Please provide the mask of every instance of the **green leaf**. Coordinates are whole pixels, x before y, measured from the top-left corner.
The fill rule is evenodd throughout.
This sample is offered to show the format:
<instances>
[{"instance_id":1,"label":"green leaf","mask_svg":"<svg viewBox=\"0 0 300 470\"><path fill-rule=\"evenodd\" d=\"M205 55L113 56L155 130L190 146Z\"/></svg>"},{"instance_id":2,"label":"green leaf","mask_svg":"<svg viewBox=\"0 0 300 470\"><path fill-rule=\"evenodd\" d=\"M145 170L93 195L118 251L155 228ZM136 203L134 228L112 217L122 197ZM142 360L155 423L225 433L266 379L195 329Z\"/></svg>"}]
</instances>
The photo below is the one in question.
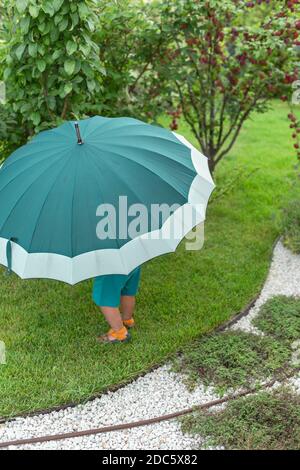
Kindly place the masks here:
<instances>
[{"instance_id":1,"label":"green leaf","mask_svg":"<svg viewBox=\"0 0 300 470\"><path fill-rule=\"evenodd\" d=\"M90 65L88 63L84 62L81 67L84 73L87 77L91 79L94 78L94 72Z\"/></svg>"},{"instance_id":2,"label":"green leaf","mask_svg":"<svg viewBox=\"0 0 300 470\"><path fill-rule=\"evenodd\" d=\"M53 8L54 8L56 12L60 9L64 2L64 0L53 0L52 3L53 4Z\"/></svg>"},{"instance_id":3,"label":"green leaf","mask_svg":"<svg viewBox=\"0 0 300 470\"><path fill-rule=\"evenodd\" d=\"M40 123L41 119L41 116L39 112L34 112L30 114L30 118L34 125L36 126Z\"/></svg>"},{"instance_id":4,"label":"green leaf","mask_svg":"<svg viewBox=\"0 0 300 470\"><path fill-rule=\"evenodd\" d=\"M89 54L91 49L90 45L83 43L79 45L79 48L82 53L86 58Z\"/></svg>"},{"instance_id":5,"label":"green leaf","mask_svg":"<svg viewBox=\"0 0 300 470\"><path fill-rule=\"evenodd\" d=\"M24 103L20 108L21 113L24 113L28 111L30 107L29 103Z\"/></svg>"},{"instance_id":6,"label":"green leaf","mask_svg":"<svg viewBox=\"0 0 300 470\"><path fill-rule=\"evenodd\" d=\"M56 100L54 96L48 96L47 102L48 100L48 105L51 110L55 110L56 106Z\"/></svg>"},{"instance_id":7,"label":"green leaf","mask_svg":"<svg viewBox=\"0 0 300 470\"><path fill-rule=\"evenodd\" d=\"M64 65L65 72L69 75L72 75L74 71L75 67L75 60L71 59L67 59Z\"/></svg>"},{"instance_id":8,"label":"green leaf","mask_svg":"<svg viewBox=\"0 0 300 470\"><path fill-rule=\"evenodd\" d=\"M59 36L59 32L57 28L52 28L51 32L50 33L50 37L52 42L56 42L58 40Z\"/></svg>"},{"instance_id":9,"label":"green leaf","mask_svg":"<svg viewBox=\"0 0 300 470\"><path fill-rule=\"evenodd\" d=\"M62 51L57 49L52 55L52 59L55 61L56 60L60 57L61 53L61 52Z\"/></svg>"},{"instance_id":10,"label":"green leaf","mask_svg":"<svg viewBox=\"0 0 300 470\"><path fill-rule=\"evenodd\" d=\"M95 64L95 68L103 75L106 76L107 74L107 72L104 66L99 62Z\"/></svg>"},{"instance_id":11,"label":"green leaf","mask_svg":"<svg viewBox=\"0 0 300 470\"><path fill-rule=\"evenodd\" d=\"M27 17L23 17L20 22L20 29L22 33L27 34L29 29L30 23L30 18L28 15Z\"/></svg>"},{"instance_id":12,"label":"green leaf","mask_svg":"<svg viewBox=\"0 0 300 470\"><path fill-rule=\"evenodd\" d=\"M91 20L87 20L87 25L88 23L89 29L92 33L93 32L95 31L95 26L94 24Z\"/></svg>"},{"instance_id":13,"label":"green leaf","mask_svg":"<svg viewBox=\"0 0 300 470\"><path fill-rule=\"evenodd\" d=\"M68 25L68 20L69 19L65 18L59 23L58 27L60 32L61 30L61 32L64 31L65 31Z\"/></svg>"},{"instance_id":14,"label":"green leaf","mask_svg":"<svg viewBox=\"0 0 300 470\"><path fill-rule=\"evenodd\" d=\"M49 22L48 21L45 25L45 27L42 33L43 36L47 35L49 33L50 29L50 27L51 27Z\"/></svg>"},{"instance_id":15,"label":"green leaf","mask_svg":"<svg viewBox=\"0 0 300 470\"><path fill-rule=\"evenodd\" d=\"M62 16L61 14L56 14L54 18L54 23L56 26L61 22L63 17Z\"/></svg>"},{"instance_id":16,"label":"green leaf","mask_svg":"<svg viewBox=\"0 0 300 470\"><path fill-rule=\"evenodd\" d=\"M72 55L77 50L77 46L76 42L69 40L66 45L66 48L68 55Z\"/></svg>"},{"instance_id":17,"label":"green leaf","mask_svg":"<svg viewBox=\"0 0 300 470\"><path fill-rule=\"evenodd\" d=\"M45 68L46 68L46 64L45 60L41 59L37 60L37 66L40 72L44 72Z\"/></svg>"},{"instance_id":18,"label":"green leaf","mask_svg":"<svg viewBox=\"0 0 300 470\"><path fill-rule=\"evenodd\" d=\"M38 47L38 51L40 55L44 56L45 52L46 52L45 47L43 44L39 44Z\"/></svg>"},{"instance_id":19,"label":"green leaf","mask_svg":"<svg viewBox=\"0 0 300 470\"><path fill-rule=\"evenodd\" d=\"M15 52L16 55L19 61L20 61L25 50L26 46L27 45L22 44L18 46Z\"/></svg>"},{"instance_id":20,"label":"green leaf","mask_svg":"<svg viewBox=\"0 0 300 470\"><path fill-rule=\"evenodd\" d=\"M87 86L89 91L92 92L94 91L96 87L96 83L95 80L88 80L87 82Z\"/></svg>"},{"instance_id":21,"label":"green leaf","mask_svg":"<svg viewBox=\"0 0 300 470\"><path fill-rule=\"evenodd\" d=\"M73 87L71 82L69 82L65 84L64 87L65 96L69 94L72 91Z\"/></svg>"},{"instance_id":22,"label":"green leaf","mask_svg":"<svg viewBox=\"0 0 300 470\"><path fill-rule=\"evenodd\" d=\"M28 49L29 55L32 57L36 57L37 55L38 46L37 43L31 43L30 45L29 43Z\"/></svg>"},{"instance_id":23,"label":"green leaf","mask_svg":"<svg viewBox=\"0 0 300 470\"><path fill-rule=\"evenodd\" d=\"M85 3L83 2L82 2L78 5L78 9L79 15L81 19L85 19L89 14L89 9Z\"/></svg>"},{"instance_id":24,"label":"green leaf","mask_svg":"<svg viewBox=\"0 0 300 470\"><path fill-rule=\"evenodd\" d=\"M12 71L11 68L6 68L4 71L3 75L3 79L5 80L10 76Z\"/></svg>"},{"instance_id":25,"label":"green leaf","mask_svg":"<svg viewBox=\"0 0 300 470\"><path fill-rule=\"evenodd\" d=\"M73 2L73 4L72 2L70 6L71 12L75 12L77 10L77 6L75 2Z\"/></svg>"},{"instance_id":26,"label":"green leaf","mask_svg":"<svg viewBox=\"0 0 300 470\"><path fill-rule=\"evenodd\" d=\"M44 5L43 3L42 8L45 13L51 15L49 16L53 16L55 14L55 10L52 4L53 3L48 2L44 2Z\"/></svg>"},{"instance_id":27,"label":"green leaf","mask_svg":"<svg viewBox=\"0 0 300 470\"><path fill-rule=\"evenodd\" d=\"M45 22L41 22L43 23L38 24L38 28L41 33L43 33L43 30L44 32L46 26Z\"/></svg>"},{"instance_id":28,"label":"green leaf","mask_svg":"<svg viewBox=\"0 0 300 470\"><path fill-rule=\"evenodd\" d=\"M81 68L81 62L80 60L76 60L75 71L74 73L77 74L80 72Z\"/></svg>"},{"instance_id":29,"label":"green leaf","mask_svg":"<svg viewBox=\"0 0 300 470\"><path fill-rule=\"evenodd\" d=\"M16 7L19 13L23 13L26 9L28 5L28 0L17 0L16 3Z\"/></svg>"},{"instance_id":30,"label":"green leaf","mask_svg":"<svg viewBox=\"0 0 300 470\"><path fill-rule=\"evenodd\" d=\"M39 14L39 7L36 5L30 5L29 7L29 11L30 15L34 18L37 18Z\"/></svg>"},{"instance_id":31,"label":"green leaf","mask_svg":"<svg viewBox=\"0 0 300 470\"><path fill-rule=\"evenodd\" d=\"M77 25L79 21L79 17L77 13L71 13L72 26L73 29L76 25Z\"/></svg>"}]
</instances>

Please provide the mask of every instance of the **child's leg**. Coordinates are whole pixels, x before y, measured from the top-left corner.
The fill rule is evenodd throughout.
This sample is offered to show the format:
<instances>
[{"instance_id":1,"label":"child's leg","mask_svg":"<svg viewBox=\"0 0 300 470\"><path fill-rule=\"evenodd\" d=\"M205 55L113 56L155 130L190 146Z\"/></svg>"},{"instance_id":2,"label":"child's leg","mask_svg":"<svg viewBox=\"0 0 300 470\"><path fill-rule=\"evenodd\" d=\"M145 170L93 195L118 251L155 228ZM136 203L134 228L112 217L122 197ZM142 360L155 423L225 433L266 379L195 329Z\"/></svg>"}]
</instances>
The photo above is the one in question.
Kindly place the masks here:
<instances>
[{"instance_id":1,"label":"child's leg","mask_svg":"<svg viewBox=\"0 0 300 470\"><path fill-rule=\"evenodd\" d=\"M128 280L127 280L126 284L121 291L121 311L124 323L124 325L130 328L134 326L133 314L134 312L136 300L136 295L138 291L140 278L140 274L141 268L136 268L129 276Z\"/></svg>"},{"instance_id":2,"label":"child's leg","mask_svg":"<svg viewBox=\"0 0 300 470\"><path fill-rule=\"evenodd\" d=\"M101 307L101 310L106 320L109 324L112 329L117 331L123 328L123 323L122 318L120 312L118 308L110 307Z\"/></svg>"},{"instance_id":3,"label":"child's leg","mask_svg":"<svg viewBox=\"0 0 300 470\"><path fill-rule=\"evenodd\" d=\"M122 342L130 340L130 336L127 329L124 325L122 319L119 309L116 307L110 307L106 306L100 308L106 320L109 324L111 328L108 333L105 334L98 337L97 339L100 343L115 342Z\"/></svg>"},{"instance_id":4,"label":"child's leg","mask_svg":"<svg viewBox=\"0 0 300 470\"><path fill-rule=\"evenodd\" d=\"M132 296L124 295L122 296L121 297L121 309L123 320L130 320L133 316L136 301L135 296Z\"/></svg>"}]
</instances>

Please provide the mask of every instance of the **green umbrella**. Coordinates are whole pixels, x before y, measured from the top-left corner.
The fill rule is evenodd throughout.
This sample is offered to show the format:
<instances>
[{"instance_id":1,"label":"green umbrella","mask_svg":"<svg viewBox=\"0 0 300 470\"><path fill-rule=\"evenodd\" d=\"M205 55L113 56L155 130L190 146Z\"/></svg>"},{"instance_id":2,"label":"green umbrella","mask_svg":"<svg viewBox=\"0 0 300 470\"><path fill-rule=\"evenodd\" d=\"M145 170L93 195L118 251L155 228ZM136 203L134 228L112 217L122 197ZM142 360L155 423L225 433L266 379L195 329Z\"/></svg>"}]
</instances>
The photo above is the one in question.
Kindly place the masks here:
<instances>
[{"instance_id":1,"label":"green umbrella","mask_svg":"<svg viewBox=\"0 0 300 470\"><path fill-rule=\"evenodd\" d=\"M195 226L204 220L207 202L214 186L208 167L207 159L181 136L158 126L152 126L131 118L105 118L97 116L78 122L68 122L55 129L42 132L25 145L13 153L4 163L0 171L0 262L23 278L51 278L74 284L97 275L114 274L128 274L136 267L156 256L175 250L181 238ZM141 207L147 213L152 215L139 224L132 214ZM153 215L153 207L157 208L166 207L176 207L168 213L160 210ZM137 231L132 235L128 226L131 221Z\"/></svg>"}]
</instances>

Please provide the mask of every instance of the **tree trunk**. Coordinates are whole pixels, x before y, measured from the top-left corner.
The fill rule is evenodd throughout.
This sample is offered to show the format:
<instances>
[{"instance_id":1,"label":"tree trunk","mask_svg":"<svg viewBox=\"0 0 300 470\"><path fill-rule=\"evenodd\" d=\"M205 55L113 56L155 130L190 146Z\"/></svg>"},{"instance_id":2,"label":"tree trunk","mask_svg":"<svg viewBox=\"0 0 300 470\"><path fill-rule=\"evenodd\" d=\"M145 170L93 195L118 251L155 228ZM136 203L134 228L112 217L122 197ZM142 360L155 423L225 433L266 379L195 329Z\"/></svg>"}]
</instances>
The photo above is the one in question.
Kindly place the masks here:
<instances>
[{"instance_id":1,"label":"tree trunk","mask_svg":"<svg viewBox=\"0 0 300 470\"><path fill-rule=\"evenodd\" d=\"M208 156L208 163L211 174L212 173L214 172L215 164L214 160L210 157L210 159Z\"/></svg>"},{"instance_id":2,"label":"tree trunk","mask_svg":"<svg viewBox=\"0 0 300 470\"><path fill-rule=\"evenodd\" d=\"M215 158L215 153L213 153L208 149L207 149L203 151L203 154L208 158L208 162L209 168L211 173L213 173L215 168L215 161L214 156Z\"/></svg>"}]
</instances>

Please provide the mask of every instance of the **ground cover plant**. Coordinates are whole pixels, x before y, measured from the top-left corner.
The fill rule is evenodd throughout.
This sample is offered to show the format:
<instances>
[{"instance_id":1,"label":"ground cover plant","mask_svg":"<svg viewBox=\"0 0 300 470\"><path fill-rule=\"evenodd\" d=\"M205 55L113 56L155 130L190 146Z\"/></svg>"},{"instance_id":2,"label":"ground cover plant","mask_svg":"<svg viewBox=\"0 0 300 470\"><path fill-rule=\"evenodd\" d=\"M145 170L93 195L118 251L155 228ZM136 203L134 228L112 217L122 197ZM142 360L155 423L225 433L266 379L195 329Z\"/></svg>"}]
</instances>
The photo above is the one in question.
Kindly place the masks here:
<instances>
[{"instance_id":1,"label":"ground cover plant","mask_svg":"<svg viewBox=\"0 0 300 470\"><path fill-rule=\"evenodd\" d=\"M198 412L182 420L182 426L184 431L190 434L199 434L206 438L206 446L222 446L226 449L243 450L298 450L300 445L300 397L287 388L281 388L275 391L264 391L257 394L229 402L224 410L215 412Z\"/></svg>"},{"instance_id":2,"label":"ground cover plant","mask_svg":"<svg viewBox=\"0 0 300 470\"><path fill-rule=\"evenodd\" d=\"M274 336L277 340L292 342L300 339L300 299L283 296L277 296L266 302L261 308L257 317L254 319L253 324L265 333Z\"/></svg>"},{"instance_id":3,"label":"ground cover plant","mask_svg":"<svg viewBox=\"0 0 300 470\"><path fill-rule=\"evenodd\" d=\"M206 385L211 385L216 387L221 393L229 389L243 387L250 387L266 378L271 377L286 367L291 356L291 350L287 344L283 344L270 337L261 337L251 333L247 333L240 331L228 331L226 332L213 334L200 339L187 347L182 354L175 362L175 370L183 372L187 378L189 384L196 385L199 380Z\"/></svg>"}]
</instances>

